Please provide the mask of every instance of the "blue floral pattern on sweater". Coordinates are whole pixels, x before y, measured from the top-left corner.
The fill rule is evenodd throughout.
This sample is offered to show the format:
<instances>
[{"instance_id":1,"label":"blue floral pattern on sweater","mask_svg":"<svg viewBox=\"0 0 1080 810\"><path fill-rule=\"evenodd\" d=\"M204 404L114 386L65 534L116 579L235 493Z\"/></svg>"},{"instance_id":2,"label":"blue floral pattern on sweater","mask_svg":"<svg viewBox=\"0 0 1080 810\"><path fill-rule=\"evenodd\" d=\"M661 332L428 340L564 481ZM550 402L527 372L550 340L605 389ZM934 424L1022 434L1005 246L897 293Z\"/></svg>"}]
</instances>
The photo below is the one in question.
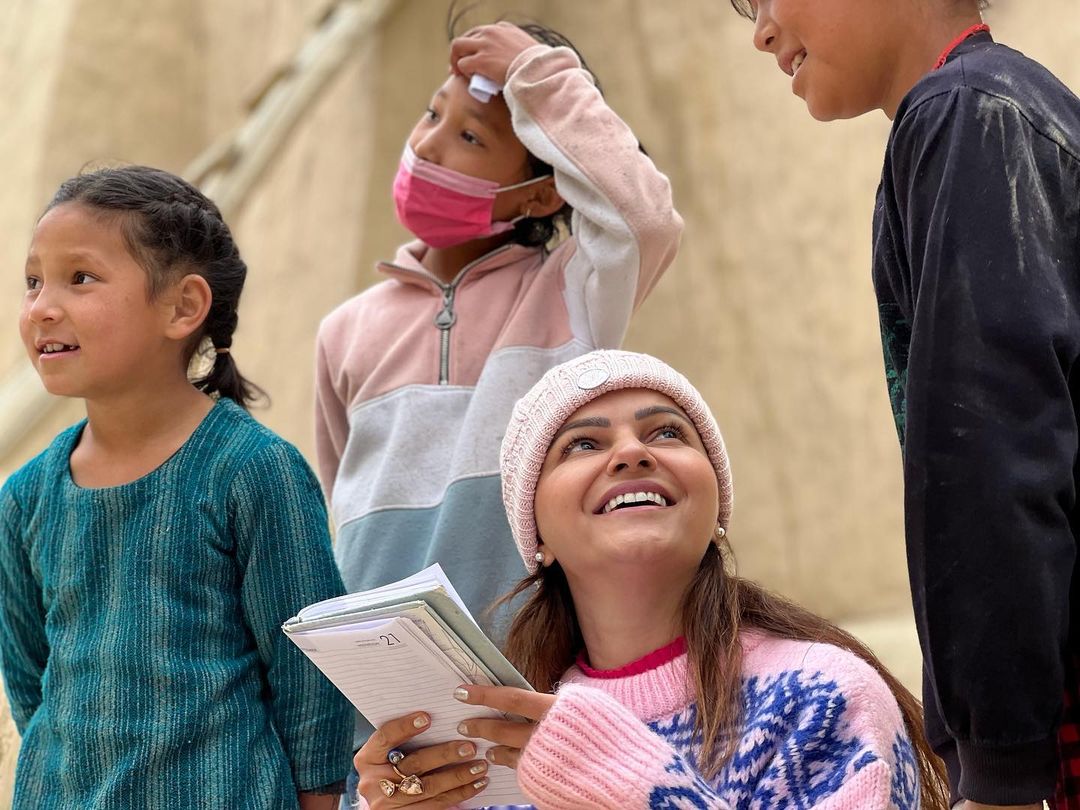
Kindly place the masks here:
<instances>
[{"instance_id":1,"label":"blue floral pattern on sweater","mask_svg":"<svg viewBox=\"0 0 1080 810\"><path fill-rule=\"evenodd\" d=\"M715 796L715 792L702 777L688 767L685 759L675 756L664 771L672 774L680 784L655 787L650 796L650 807L656 810L685 810L701 808L707 810L711 807L710 800Z\"/></svg>"},{"instance_id":2,"label":"blue floral pattern on sweater","mask_svg":"<svg viewBox=\"0 0 1080 810\"><path fill-rule=\"evenodd\" d=\"M899 808L917 808L920 789L919 770L915 752L910 740L905 736L897 734L892 747L895 762L890 797L891 801Z\"/></svg>"},{"instance_id":3,"label":"blue floral pattern on sweater","mask_svg":"<svg viewBox=\"0 0 1080 810\"><path fill-rule=\"evenodd\" d=\"M880 759L878 754L862 740L845 732L848 701L837 683L818 673L787 671L768 677L749 677L743 684L745 718L740 747L711 785L686 765L697 761L701 748L701 736L695 733L696 708L694 704L670 718L650 723L649 728L668 742L678 753L664 771L672 776L669 782L655 786L650 795L651 808L713 808L718 796L736 810L781 810L812 807L838 792L847 778ZM918 806L918 770L911 743L899 733L891 749L895 760L891 801L897 810L915 810Z\"/></svg>"}]
</instances>

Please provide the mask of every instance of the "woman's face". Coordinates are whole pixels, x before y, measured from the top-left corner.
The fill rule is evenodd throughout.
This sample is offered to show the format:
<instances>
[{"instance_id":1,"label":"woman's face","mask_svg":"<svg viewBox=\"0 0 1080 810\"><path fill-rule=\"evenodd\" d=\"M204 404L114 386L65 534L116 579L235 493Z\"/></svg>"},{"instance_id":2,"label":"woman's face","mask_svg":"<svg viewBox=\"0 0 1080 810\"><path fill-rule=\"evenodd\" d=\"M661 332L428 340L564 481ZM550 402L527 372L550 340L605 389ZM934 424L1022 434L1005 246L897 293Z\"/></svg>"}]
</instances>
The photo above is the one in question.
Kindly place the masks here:
<instances>
[{"instance_id":1,"label":"woman's face","mask_svg":"<svg viewBox=\"0 0 1080 810\"><path fill-rule=\"evenodd\" d=\"M718 523L718 486L716 474L693 423L671 399L653 390L629 389L608 393L584 405L566 421L547 452L534 499L540 543L550 558L557 560L570 578L628 573L626 566L650 568L660 577L670 573L680 577L696 570Z\"/></svg>"}]
</instances>

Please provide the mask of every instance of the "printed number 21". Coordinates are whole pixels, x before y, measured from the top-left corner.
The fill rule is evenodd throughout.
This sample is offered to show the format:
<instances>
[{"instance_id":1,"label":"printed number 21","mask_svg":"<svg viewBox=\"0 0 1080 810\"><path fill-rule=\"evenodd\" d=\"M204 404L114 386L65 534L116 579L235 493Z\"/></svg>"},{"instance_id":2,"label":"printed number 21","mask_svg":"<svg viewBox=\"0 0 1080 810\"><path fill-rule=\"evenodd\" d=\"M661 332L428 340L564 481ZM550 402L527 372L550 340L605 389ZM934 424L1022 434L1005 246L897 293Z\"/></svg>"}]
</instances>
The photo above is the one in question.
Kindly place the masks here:
<instances>
[{"instance_id":1,"label":"printed number 21","mask_svg":"<svg viewBox=\"0 0 1080 810\"><path fill-rule=\"evenodd\" d=\"M394 634L389 634L385 635L380 635L379 638L385 642L387 646L394 646L401 643Z\"/></svg>"}]
</instances>

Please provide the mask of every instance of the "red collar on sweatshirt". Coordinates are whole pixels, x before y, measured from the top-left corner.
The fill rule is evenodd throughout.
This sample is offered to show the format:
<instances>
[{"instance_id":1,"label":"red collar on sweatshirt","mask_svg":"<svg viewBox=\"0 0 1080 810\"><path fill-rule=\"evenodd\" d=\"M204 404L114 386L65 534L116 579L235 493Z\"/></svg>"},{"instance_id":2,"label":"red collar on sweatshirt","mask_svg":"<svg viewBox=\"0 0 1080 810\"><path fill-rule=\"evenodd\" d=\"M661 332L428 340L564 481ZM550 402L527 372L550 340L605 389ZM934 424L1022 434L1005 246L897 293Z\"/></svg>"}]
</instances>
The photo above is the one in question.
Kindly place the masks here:
<instances>
[{"instance_id":1,"label":"red collar on sweatshirt","mask_svg":"<svg viewBox=\"0 0 1080 810\"><path fill-rule=\"evenodd\" d=\"M984 23L980 23L970 27L963 32L947 46L935 64L934 71L944 66L948 58L957 47L969 38L979 33L986 32L990 32L990 26Z\"/></svg>"},{"instance_id":2,"label":"red collar on sweatshirt","mask_svg":"<svg viewBox=\"0 0 1080 810\"><path fill-rule=\"evenodd\" d=\"M611 679L627 677L641 674L657 668L673 660L686 653L687 649L685 637L680 637L669 644L651 652L640 658L616 669L600 670L592 668L587 662L586 651L580 651L576 663L579 669L588 677L600 679Z\"/></svg>"}]
</instances>

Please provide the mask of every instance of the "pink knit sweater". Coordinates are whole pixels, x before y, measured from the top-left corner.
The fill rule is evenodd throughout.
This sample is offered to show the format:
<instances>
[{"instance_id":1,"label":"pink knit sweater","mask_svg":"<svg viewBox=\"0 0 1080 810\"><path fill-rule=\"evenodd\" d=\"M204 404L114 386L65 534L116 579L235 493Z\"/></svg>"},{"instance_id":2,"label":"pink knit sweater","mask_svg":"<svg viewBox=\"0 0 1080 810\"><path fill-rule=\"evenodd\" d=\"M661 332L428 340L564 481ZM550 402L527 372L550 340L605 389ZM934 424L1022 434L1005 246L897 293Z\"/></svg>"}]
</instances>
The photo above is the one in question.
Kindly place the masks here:
<instances>
[{"instance_id":1,"label":"pink knit sweater","mask_svg":"<svg viewBox=\"0 0 1080 810\"><path fill-rule=\"evenodd\" d=\"M523 752L518 768L519 784L540 810L663 808L718 808L722 810L817 808L836 810L917 810L919 787L916 760L897 705L887 686L871 667L849 652L827 645L784 640L753 632L743 633L743 670L744 728L734 757L715 779L706 780L696 771L701 742L693 732L696 710L682 639L621 670L601 672L581 662L566 672L557 700Z\"/></svg>"}]
</instances>

